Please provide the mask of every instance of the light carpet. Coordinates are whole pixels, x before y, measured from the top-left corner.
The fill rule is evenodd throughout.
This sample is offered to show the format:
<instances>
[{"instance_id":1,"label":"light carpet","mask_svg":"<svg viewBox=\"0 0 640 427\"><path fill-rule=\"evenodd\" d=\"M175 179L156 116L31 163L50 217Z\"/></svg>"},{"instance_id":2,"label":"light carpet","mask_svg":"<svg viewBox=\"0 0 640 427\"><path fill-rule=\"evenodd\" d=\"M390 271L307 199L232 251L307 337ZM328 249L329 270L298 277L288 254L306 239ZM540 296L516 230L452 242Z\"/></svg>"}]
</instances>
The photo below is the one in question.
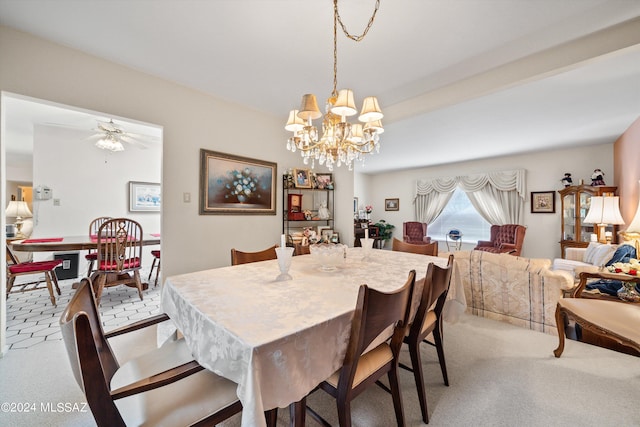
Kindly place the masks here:
<instances>
[{"instance_id":1,"label":"light carpet","mask_svg":"<svg viewBox=\"0 0 640 427\"><path fill-rule=\"evenodd\" d=\"M553 357L552 351L557 345L557 337L466 314L457 324L445 324L444 338L450 386L444 386L434 347L423 344L422 349L431 426L640 426L640 358L569 340L560 359ZM73 378L62 342L42 343L31 350L12 350L0 362L0 402L34 402L39 410L42 403L77 403L85 401ZM352 402L353 426L394 426L395 422L391 397L380 388L373 386ZM38 410L31 413L0 413L0 425L23 426L86 426L94 424L90 413L45 412ZM407 426L423 426L411 372L401 370L400 375ZM309 397L308 404L336 426L337 416L334 401L320 390ZM279 425L288 425L288 410L279 410ZM239 415L221 425L227 427L240 426ZM403 351L402 360L408 364L408 354ZM318 425L307 416L307 425Z\"/></svg>"}]
</instances>

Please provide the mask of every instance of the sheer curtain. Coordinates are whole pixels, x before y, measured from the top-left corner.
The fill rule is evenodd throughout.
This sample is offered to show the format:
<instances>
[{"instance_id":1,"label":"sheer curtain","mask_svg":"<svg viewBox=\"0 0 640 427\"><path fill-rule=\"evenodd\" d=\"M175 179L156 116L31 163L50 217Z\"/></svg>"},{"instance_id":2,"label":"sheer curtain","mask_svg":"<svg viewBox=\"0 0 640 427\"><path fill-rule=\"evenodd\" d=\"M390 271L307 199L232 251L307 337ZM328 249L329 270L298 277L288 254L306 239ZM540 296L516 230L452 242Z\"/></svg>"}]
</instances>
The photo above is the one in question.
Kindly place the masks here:
<instances>
[{"instance_id":1,"label":"sheer curtain","mask_svg":"<svg viewBox=\"0 0 640 427\"><path fill-rule=\"evenodd\" d=\"M513 224L522 224L525 204L525 170L514 170L444 178L437 178L429 180L419 180L416 185L416 196L414 200L416 217L418 221L429 223L433 222L440 214L450 199L453 192L458 185L466 193L474 207L485 220L494 225Z\"/></svg>"}]
</instances>

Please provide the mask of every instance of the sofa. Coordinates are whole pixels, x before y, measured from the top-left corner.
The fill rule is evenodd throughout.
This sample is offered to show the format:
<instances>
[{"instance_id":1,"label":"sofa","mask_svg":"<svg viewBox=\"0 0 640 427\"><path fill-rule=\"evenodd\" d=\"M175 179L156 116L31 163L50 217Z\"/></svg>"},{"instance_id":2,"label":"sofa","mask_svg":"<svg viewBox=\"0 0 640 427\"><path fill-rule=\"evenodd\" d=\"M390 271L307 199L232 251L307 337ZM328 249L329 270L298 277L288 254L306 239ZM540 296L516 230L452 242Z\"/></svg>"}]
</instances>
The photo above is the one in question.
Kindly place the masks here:
<instances>
[{"instance_id":1,"label":"sofa","mask_svg":"<svg viewBox=\"0 0 640 427\"><path fill-rule=\"evenodd\" d=\"M554 259L552 269L557 271L562 270L568 271L574 276L574 280L578 281L581 272L594 273L602 270L604 266L608 266L616 262L628 262L630 258L636 258L635 246L628 244L614 245L595 242L591 242L586 248L568 247L565 250L565 259L560 258Z\"/></svg>"},{"instance_id":2,"label":"sofa","mask_svg":"<svg viewBox=\"0 0 640 427\"><path fill-rule=\"evenodd\" d=\"M552 263L550 259L533 259L489 252L473 250L454 252L454 269L452 279L461 281L464 289L468 313L505 322L522 327L551 334L557 335L555 316L556 305L565 292L574 289L574 282L572 274L566 271L554 271L550 269ZM446 252L439 256L449 256Z\"/></svg>"}]
</instances>

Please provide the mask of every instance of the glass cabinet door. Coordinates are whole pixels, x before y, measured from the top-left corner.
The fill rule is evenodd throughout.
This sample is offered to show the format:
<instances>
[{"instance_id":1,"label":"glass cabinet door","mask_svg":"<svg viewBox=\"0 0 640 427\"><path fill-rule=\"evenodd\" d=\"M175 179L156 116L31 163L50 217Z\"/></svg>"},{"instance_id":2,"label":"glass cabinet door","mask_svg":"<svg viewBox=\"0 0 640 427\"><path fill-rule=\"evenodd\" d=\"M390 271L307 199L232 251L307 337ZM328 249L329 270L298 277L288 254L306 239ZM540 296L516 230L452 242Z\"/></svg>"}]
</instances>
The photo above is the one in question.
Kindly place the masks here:
<instances>
[{"instance_id":1,"label":"glass cabinet door","mask_svg":"<svg viewBox=\"0 0 640 427\"><path fill-rule=\"evenodd\" d=\"M575 194L569 194L564 196L563 201L563 240L575 240Z\"/></svg>"},{"instance_id":2,"label":"glass cabinet door","mask_svg":"<svg viewBox=\"0 0 640 427\"><path fill-rule=\"evenodd\" d=\"M591 234L595 233L596 224L584 224L584 220L590 208L591 204L591 199L592 195L588 193L581 192L579 193L580 201L580 237L579 241L584 242L590 242L591 238Z\"/></svg>"}]
</instances>

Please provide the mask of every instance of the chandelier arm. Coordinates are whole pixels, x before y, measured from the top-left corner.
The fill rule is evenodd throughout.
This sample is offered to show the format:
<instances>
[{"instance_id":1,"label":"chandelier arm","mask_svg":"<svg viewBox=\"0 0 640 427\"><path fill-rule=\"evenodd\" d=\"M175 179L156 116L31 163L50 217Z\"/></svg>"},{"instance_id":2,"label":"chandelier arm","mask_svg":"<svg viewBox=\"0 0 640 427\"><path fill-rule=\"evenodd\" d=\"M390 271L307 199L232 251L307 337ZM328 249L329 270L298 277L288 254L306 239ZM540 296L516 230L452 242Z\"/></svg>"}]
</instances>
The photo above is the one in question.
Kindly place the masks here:
<instances>
[{"instance_id":1,"label":"chandelier arm","mask_svg":"<svg viewBox=\"0 0 640 427\"><path fill-rule=\"evenodd\" d=\"M358 42L364 39L373 24L380 5L380 0L376 0L375 8L373 13L369 20L369 21L362 34L357 36L349 33L346 27L342 21L338 9L338 0L334 0L334 15L337 19L340 25L345 36L354 41Z\"/></svg>"}]
</instances>

